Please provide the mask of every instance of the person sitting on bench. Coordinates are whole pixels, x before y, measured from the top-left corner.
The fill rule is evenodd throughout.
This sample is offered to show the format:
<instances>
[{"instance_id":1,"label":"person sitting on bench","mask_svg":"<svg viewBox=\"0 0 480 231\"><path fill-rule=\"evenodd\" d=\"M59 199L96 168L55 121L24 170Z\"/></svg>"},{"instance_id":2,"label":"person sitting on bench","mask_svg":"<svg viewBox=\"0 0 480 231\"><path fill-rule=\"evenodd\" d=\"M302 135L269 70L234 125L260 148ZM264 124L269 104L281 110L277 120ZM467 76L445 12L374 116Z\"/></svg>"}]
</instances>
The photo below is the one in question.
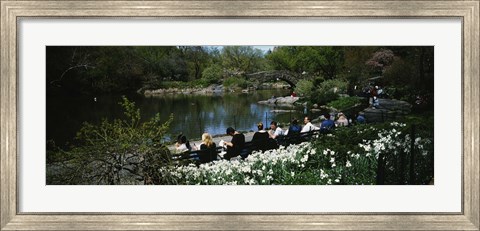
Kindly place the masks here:
<instances>
[{"instance_id":1,"label":"person sitting on bench","mask_svg":"<svg viewBox=\"0 0 480 231\"><path fill-rule=\"evenodd\" d=\"M321 128L314 126L311 122L311 118L308 116L307 115L304 119L305 126L302 128L301 133L309 132L311 131L318 130Z\"/></svg>"},{"instance_id":2,"label":"person sitting on bench","mask_svg":"<svg viewBox=\"0 0 480 231\"><path fill-rule=\"evenodd\" d=\"M199 155L200 163L207 163L217 159L216 145L213 141L211 135L208 133L203 133L202 136L202 143L200 146L201 153L200 151Z\"/></svg>"},{"instance_id":3,"label":"person sitting on bench","mask_svg":"<svg viewBox=\"0 0 480 231\"><path fill-rule=\"evenodd\" d=\"M227 152L224 156L224 159L229 160L234 157L239 156L241 152L245 145L245 136L237 131L231 127L228 127L226 131L227 135L233 136L231 142L224 142L227 147Z\"/></svg>"},{"instance_id":4,"label":"person sitting on bench","mask_svg":"<svg viewBox=\"0 0 480 231\"><path fill-rule=\"evenodd\" d=\"M321 124L320 131L322 133L326 133L331 131L335 128L335 124L333 120L330 119L330 114L327 113L324 115L325 119Z\"/></svg>"},{"instance_id":5,"label":"person sitting on bench","mask_svg":"<svg viewBox=\"0 0 480 231\"><path fill-rule=\"evenodd\" d=\"M262 122L259 122L257 125L258 131L254 133L253 137L251 141L254 145L254 149L252 150L262 150L262 151L266 150L268 142L269 142L269 134L264 130L264 126Z\"/></svg>"}]
</instances>

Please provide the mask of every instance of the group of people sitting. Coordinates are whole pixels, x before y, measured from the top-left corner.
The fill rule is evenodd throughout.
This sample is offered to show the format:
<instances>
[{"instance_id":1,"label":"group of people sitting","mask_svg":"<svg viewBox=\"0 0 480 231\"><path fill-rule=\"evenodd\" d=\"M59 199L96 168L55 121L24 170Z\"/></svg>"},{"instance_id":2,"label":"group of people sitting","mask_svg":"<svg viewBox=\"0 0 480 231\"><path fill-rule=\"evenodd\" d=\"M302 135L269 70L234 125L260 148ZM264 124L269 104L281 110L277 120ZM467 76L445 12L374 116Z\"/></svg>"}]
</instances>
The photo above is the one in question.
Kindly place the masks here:
<instances>
[{"instance_id":1,"label":"group of people sitting","mask_svg":"<svg viewBox=\"0 0 480 231\"><path fill-rule=\"evenodd\" d=\"M181 134L177 137L177 141L175 145L176 146L176 150L181 153L190 151L199 150L204 150L200 156L199 154L199 161L202 163L206 163L217 159L216 145L212 137L209 133L203 133L202 136L202 142L198 148L194 142L194 144L193 148L190 144L185 135Z\"/></svg>"},{"instance_id":2,"label":"group of people sitting","mask_svg":"<svg viewBox=\"0 0 480 231\"><path fill-rule=\"evenodd\" d=\"M258 150L263 151L279 147L277 141L280 136L292 136L296 134L305 133L313 131L319 131L322 133L331 132L335 127L348 126L353 122L342 113L338 113L336 120L333 120L331 115L327 113L322 117L324 117L319 127L312 124L310 116L306 116L304 119L304 126L302 127L297 119L292 120L288 129L286 130L281 129L276 121L272 121L270 124L270 130L265 130L263 122L259 122L257 125L258 131L254 133L253 137L251 141L253 145L253 150ZM199 163L206 163L217 159L217 147L210 134L208 133L202 133L202 142L198 148L195 143L193 147L192 147L186 137L182 134L177 137L176 149L180 152L193 151L200 150L199 155ZM221 140L218 145L226 149L226 153L224 153L223 158L229 160L234 157L240 156L245 146L245 135L237 131L234 128L230 127L226 129L226 134L232 137L231 141L227 141ZM361 123L365 122L365 119L361 113L357 118L357 122Z\"/></svg>"}]
</instances>

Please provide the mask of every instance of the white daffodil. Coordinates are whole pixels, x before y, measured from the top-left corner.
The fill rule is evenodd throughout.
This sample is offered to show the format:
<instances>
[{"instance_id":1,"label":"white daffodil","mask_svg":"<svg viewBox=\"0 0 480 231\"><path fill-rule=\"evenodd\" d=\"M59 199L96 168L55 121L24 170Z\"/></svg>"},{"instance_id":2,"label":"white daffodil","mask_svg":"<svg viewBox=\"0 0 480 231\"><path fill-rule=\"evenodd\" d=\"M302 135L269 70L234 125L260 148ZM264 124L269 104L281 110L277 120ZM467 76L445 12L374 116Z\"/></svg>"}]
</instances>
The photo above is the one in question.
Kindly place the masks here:
<instances>
[{"instance_id":1,"label":"white daffodil","mask_svg":"<svg viewBox=\"0 0 480 231\"><path fill-rule=\"evenodd\" d=\"M348 168L352 166L350 162L350 161L347 160L346 165L347 169Z\"/></svg>"}]
</instances>

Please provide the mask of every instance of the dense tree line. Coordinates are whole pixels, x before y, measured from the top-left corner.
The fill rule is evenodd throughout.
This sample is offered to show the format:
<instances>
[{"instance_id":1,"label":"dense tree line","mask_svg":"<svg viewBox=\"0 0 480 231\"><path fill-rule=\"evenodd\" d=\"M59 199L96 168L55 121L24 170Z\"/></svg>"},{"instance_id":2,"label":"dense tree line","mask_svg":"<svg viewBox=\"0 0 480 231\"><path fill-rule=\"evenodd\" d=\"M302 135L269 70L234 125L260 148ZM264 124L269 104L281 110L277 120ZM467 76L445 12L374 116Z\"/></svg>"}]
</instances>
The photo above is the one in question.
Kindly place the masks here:
<instances>
[{"instance_id":1,"label":"dense tree line","mask_svg":"<svg viewBox=\"0 0 480 231\"><path fill-rule=\"evenodd\" d=\"M47 93L52 94L58 93L79 94L94 94L116 92L133 92L139 90L153 89L172 86L168 82L192 83L188 86L195 85L205 86L215 83L237 84L242 87L246 87L252 82L247 75L256 72L274 70L289 71L308 81L300 84L300 91L313 92L320 87L323 82L330 81L327 85L344 85L350 95L356 87L364 85L370 77L383 76L381 84L395 87L395 93L401 95L409 93L433 93L433 47L418 47L330 46L279 46L266 53L251 46L226 46L222 47L206 46L86 46L76 47L48 46L47 51Z\"/></svg>"}]
</instances>

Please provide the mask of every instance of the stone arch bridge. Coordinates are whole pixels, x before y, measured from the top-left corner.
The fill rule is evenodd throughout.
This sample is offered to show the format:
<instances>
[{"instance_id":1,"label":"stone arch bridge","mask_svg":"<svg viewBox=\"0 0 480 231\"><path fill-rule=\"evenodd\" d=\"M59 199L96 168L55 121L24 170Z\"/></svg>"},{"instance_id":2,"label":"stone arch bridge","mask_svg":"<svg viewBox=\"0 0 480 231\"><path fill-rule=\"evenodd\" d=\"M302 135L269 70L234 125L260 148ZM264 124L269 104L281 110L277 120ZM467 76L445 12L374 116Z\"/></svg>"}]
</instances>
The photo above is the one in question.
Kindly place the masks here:
<instances>
[{"instance_id":1,"label":"stone arch bridge","mask_svg":"<svg viewBox=\"0 0 480 231\"><path fill-rule=\"evenodd\" d=\"M246 75L249 80L253 82L257 82L258 85L265 82L273 80L281 80L286 82L289 84L291 88L295 88L295 87L299 80L304 79L305 79L302 75L294 73L295 72L285 71L261 71L263 72L259 72L248 74Z\"/></svg>"}]
</instances>

